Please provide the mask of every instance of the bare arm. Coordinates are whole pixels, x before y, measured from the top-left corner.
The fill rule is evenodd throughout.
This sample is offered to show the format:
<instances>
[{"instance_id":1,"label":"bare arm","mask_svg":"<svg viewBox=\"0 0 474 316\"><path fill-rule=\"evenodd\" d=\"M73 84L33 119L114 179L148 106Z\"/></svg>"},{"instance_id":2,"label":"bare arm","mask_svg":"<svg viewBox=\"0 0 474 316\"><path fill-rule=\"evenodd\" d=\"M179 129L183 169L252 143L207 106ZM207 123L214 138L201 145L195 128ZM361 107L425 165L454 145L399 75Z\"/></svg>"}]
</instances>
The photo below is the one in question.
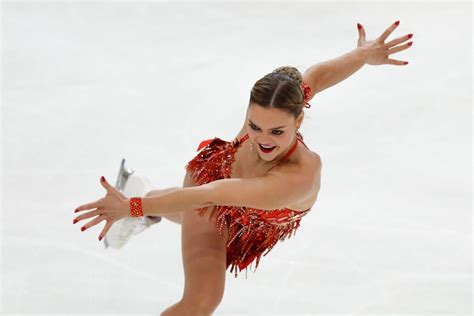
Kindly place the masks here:
<instances>
[{"instance_id":1,"label":"bare arm","mask_svg":"<svg viewBox=\"0 0 474 316\"><path fill-rule=\"evenodd\" d=\"M190 210L215 205L210 201L211 197L211 188L208 183L200 186L180 188L177 188L172 191L168 191L155 195L142 197L142 210L144 216L167 216L174 213L189 211Z\"/></svg>"},{"instance_id":2,"label":"bare arm","mask_svg":"<svg viewBox=\"0 0 474 316\"><path fill-rule=\"evenodd\" d=\"M306 70L303 75L303 79L312 89L311 99L316 94L344 80L361 68L366 63L367 51L361 48L356 48L350 52L334 59L319 63L313 65Z\"/></svg>"},{"instance_id":3,"label":"bare arm","mask_svg":"<svg viewBox=\"0 0 474 316\"><path fill-rule=\"evenodd\" d=\"M278 171L271 171L266 175L262 177L249 178L241 179L237 178L217 180L209 183L194 187L189 187L166 192L155 196L142 197L142 208L144 216L163 215L167 215L171 213L182 212L215 205L243 206L247 207L270 210L281 208L307 197L312 191L316 182L315 179L319 179L320 171L320 167L315 162L314 173L306 173L303 175L299 172L295 171L295 167L287 166L280 167Z\"/></svg>"}]
</instances>

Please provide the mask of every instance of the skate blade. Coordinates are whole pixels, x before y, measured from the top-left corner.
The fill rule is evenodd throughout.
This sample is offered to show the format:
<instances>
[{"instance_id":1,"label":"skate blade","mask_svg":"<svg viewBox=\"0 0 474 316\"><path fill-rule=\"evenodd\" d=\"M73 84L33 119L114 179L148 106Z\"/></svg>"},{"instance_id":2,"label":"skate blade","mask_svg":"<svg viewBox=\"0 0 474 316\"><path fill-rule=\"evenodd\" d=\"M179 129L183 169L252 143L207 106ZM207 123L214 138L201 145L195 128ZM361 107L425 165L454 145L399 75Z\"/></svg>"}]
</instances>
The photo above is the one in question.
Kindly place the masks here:
<instances>
[{"instance_id":1,"label":"skate blade","mask_svg":"<svg viewBox=\"0 0 474 316\"><path fill-rule=\"evenodd\" d=\"M126 159L122 158L117 177L115 187L118 190L123 193L126 184L130 175L134 173L134 170L125 167L125 163ZM119 221L114 223L113 223L103 240L104 245L105 249L112 248L116 249L120 249L126 242L119 242L110 240L111 236L113 232L117 227L117 225L120 225Z\"/></svg>"},{"instance_id":2,"label":"skate blade","mask_svg":"<svg viewBox=\"0 0 474 316\"><path fill-rule=\"evenodd\" d=\"M125 167L125 158L122 158L115 186L119 191L123 191L124 188L130 175L134 173L134 170Z\"/></svg>"}]
</instances>

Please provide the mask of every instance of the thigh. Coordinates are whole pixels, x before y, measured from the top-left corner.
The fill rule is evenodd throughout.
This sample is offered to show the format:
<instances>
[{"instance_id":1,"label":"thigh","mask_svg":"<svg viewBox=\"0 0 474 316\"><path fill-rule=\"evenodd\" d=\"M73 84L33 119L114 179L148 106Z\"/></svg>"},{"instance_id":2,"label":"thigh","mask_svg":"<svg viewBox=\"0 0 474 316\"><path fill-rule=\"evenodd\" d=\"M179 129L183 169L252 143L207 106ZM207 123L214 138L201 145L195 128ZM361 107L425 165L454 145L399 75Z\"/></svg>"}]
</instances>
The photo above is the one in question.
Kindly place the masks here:
<instances>
[{"instance_id":1,"label":"thigh","mask_svg":"<svg viewBox=\"0 0 474 316\"><path fill-rule=\"evenodd\" d=\"M216 221L217 213L214 206L207 208L206 214L202 218L195 209L183 212L181 231L182 249L182 255L185 278L185 283L184 298L196 299L200 302L204 301L210 304L218 304L223 297L225 282L226 260L226 243L228 235L228 229L225 224L222 230L222 235L220 235L216 226ZM183 187L195 186L196 185L192 180L189 173L186 173L183 185Z\"/></svg>"}]
</instances>

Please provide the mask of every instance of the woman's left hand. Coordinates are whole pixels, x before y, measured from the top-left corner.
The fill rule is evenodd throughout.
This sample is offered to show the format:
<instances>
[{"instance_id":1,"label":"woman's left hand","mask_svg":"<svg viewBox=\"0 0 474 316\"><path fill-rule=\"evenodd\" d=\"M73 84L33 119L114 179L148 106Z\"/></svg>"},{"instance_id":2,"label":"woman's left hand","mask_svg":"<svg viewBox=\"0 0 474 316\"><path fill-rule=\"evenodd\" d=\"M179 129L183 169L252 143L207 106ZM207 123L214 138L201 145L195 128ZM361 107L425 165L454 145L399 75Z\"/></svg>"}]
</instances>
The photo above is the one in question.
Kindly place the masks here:
<instances>
[{"instance_id":1,"label":"woman's left hand","mask_svg":"<svg viewBox=\"0 0 474 316\"><path fill-rule=\"evenodd\" d=\"M407 49L411 46L412 42L407 43L403 45L395 46L396 45L406 41L411 38L414 34L409 34L395 39L389 42L385 43L384 42L391 33L397 28L399 21L394 23L376 39L372 41L366 41L365 36L366 36L364 27L360 23L359 36L357 47L363 49L366 54L366 63L372 65L390 64L397 65L406 65L408 62L392 59L388 59L389 55Z\"/></svg>"},{"instance_id":2,"label":"woman's left hand","mask_svg":"<svg viewBox=\"0 0 474 316\"><path fill-rule=\"evenodd\" d=\"M75 212L94 209L75 218L73 224L78 223L77 222L88 218L95 217L95 218L84 225L81 229L82 231L98 224L105 219L106 223L99 236L99 241L103 238L113 223L125 217L130 216L129 199L126 197L118 190L108 183L106 179L102 177L100 182L107 192L106 196L94 202L82 205L76 208Z\"/></svg>"}]
</instances>

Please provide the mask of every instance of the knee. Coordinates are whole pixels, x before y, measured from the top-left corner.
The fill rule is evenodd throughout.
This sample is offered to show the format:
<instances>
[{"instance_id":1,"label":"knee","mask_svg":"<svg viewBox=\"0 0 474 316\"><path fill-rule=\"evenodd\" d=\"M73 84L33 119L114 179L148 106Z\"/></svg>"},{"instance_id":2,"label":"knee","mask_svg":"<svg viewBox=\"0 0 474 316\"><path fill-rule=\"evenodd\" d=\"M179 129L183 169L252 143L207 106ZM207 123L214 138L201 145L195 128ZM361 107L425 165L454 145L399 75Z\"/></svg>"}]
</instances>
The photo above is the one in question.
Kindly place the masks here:
<instances>
[{"instance_id":1,"label":"knee","mask_svg":"<svg viewBox=\"0 0 474 316\"><path fill-rule=\"evenodd\" d=\"M223 298L223 291L217 289L215 290L210 290L211 294L210 296L203 299L200 305L201 310L205 312L210 314L214 312L220 304Z\"/></svg>"},{"instance_id":2,"label":"knee","mask_svg":"<svg viewBox=\"0 0 474 316\"><path fill-rule=\"evenodd\" d=\"M193 311L193 315L210 315L214 313L217 308L220 304L222 299L222 297L209 297L205 298L202 298L198 300L197 299L189 300L184 299L183 302L187 307L188 305L188 309Z\"/></svg>"},{"instance_id":3,"label":"knee","mask_svg":"<svg viewBox=\"0 0 474 316\"><path fill-rule=\"evenodd\" d=\"M211 304L207 302L183 298L177 303L169 307L159 315L162 316L172 316L176 315L183 316L205 316L212 315L218 306L218 304Z\"/></svg>"},{"instance_id":4,"label":"knee","mask_svg":"<svg viewBox=\"0 0 474 316\"><path fill-rule=\"evenodd\" d=\"M217 308L220 304L223 298L224 294L224 287L210 280L211 281L204 286L200 286L199 290L195 288L196 291L187 291L186 286L182 300L187 306L191 306L194 311L195 309L196 314L203 315L209 315L213 313Z\"/></svg>"}]
</instances>

